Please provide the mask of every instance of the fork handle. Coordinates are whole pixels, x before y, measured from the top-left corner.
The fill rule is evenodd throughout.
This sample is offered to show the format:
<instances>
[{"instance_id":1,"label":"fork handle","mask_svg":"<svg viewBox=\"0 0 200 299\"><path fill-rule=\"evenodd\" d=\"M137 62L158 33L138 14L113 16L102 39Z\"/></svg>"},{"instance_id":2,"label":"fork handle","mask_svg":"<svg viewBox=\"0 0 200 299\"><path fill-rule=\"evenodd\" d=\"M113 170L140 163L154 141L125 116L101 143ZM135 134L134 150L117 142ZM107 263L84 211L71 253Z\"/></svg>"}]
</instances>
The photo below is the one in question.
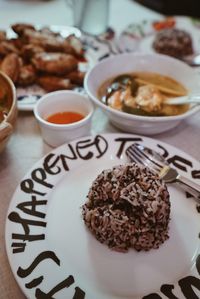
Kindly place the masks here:
<instances>
[{"instance_id":1,"label":"fork handle","mask_svg":"<svg viewBox=\"0 0 200 299\"><path fill-rule=\"evenodd\" d=\"M181 175L180 175L176 178L176 182L179 183L180 186L184 188L184 190L191 194L193 196L197 199L198 199L199 204L200 202L200 185Z\"/></svg>"}]
</instances>

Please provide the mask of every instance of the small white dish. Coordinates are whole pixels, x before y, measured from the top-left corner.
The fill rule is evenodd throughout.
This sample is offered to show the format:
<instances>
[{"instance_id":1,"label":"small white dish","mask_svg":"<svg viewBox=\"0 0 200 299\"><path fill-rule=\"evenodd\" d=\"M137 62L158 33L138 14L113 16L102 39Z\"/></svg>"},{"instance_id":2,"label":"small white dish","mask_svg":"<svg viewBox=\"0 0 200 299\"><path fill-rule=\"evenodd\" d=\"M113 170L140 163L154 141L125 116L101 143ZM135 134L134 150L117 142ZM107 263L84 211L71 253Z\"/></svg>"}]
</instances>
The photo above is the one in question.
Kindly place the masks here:
<instances>
[{"instance_id":1,"label":"small white dish","mask_svg":"<svg viewBox=\"0 0 200 299\"><path fill-rule=\"evenodd\" d=\"M92 115L94 110L92 104L89 99L85 96L78 93L79 92L62 90L49 93L43 96L37 103L34 108L34 114L39 124L44 141L49 145L53 147L56 147L80 137L85 136L90 134L91 122ZM63 112L76 112L81 114L85 117L77 122L66 124L57 124L49 122L46 119L51 115Z\"/></svg>"},{"instance_id":2,"label":"small white dish","mask_svg":"<svg viewBox=\"0 0 200 299\"><path fill-rule=\"evenodd\" d=\"M193 18L185 16L169 16L171 17L166 17L158 19L150 20L144 19L138 22L134 22L125 27L120 34L117 43L119 48L121 52L131 52L136 51L146 53L156 53L152 46L154 40L158 32L163 29L167 29L172 28L186 31L191 37L193 45L194 54L200 53L200 39L199 20L194 20Z\"/></svg>"},{"instance_id":3,"label":"small white dish","mask_svg":"<svg viewBox=\"0 0 200 299\"><path fill-rule=\"evenodd\" d=\"M185 112L185 113L173 116L143 116L131 114L111 108L100 101L98 93L100 85L107 80L122 74L137 72L149 72L158 73L162 75L168 76L176 80L185 86L189 93L198 93L200 89L200 76L194 69L183 62L179 60L165 55L157 54L133 53L124 53L105 59L93 67L87 74L84 81L84 86L86 91L93 102L98 106L104 110L112 124L118 128L126 132L148 135L158 134L171 129L178 125L182 121L193 115L200 110L200 105L193 107Z\"/></svg>"}]
</instances>

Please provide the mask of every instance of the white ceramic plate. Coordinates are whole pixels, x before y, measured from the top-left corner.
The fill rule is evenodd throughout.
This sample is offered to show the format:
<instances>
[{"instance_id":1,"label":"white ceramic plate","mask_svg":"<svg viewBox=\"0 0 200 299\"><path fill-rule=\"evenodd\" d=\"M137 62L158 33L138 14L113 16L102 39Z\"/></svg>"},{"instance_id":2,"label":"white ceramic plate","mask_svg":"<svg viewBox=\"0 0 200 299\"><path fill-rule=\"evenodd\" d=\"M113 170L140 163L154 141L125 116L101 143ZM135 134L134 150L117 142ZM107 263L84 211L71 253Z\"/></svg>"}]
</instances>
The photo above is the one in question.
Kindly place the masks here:
<instances>
[{"instance_id":1,"label":"white ceramic plate","mask_svg":"<svg viewBox=\"0 0 200 299\"><path fill-rule=\"evenodd\" d=\"M87 229L82 219L81 212L81 207L85 202L87 193L92 182L102 170L126 162L125 149L133 142L140 142L158 151L166 157L168 161L182 173L200 183L200 163L187 154L178 149L154 139L135 135L119 134L106 134L90 137L86 137L60 147L49 153L37 163L33 167L21 181L11 201L7 217L5 234L7 254L14 276L27 298L84 299L116 299L135 298L162 299L164 293L167 298L190 299L198 298L200 287L200 241L199 237L200 227L199 215L194 199L187 197L185 193L174 186L170 185L171 206L170 237L159 249L146 252L138 252L131 250L127 253L120 253L112 251L104 245L98 242Z\"/></svg>"},{"instance_id":2,"label":"white ceramic plate","mask_svg":"<svg viewBox=\"0 0 200 299\"><path fill-rule=\"evenodd\" d=\"M99 38L88 35L81 33L79 29L74 27L66 26L59 26L53 25L47 27L52 31L58 33L63 37L67 37L72 34L81 39L82 42L85 49L85 56L88 62L83 62L79 63L79 67L81 71L86 71L96 63L100 60L110 55L110 47L109 38L114 37L114 31L109 28L107 34L108 43L107 40L101 41ZM37 100L44 94L45 94L45 90L36 84L34 85L23 88L24 87L18 87L17 90L18 105L18 109L22 111L32 111ZM11 29L7 29L7 35L9 39L17 36ZM84 93L83 87L75 89ZM44 26L36 26L37 30Z\"/></svg>"},{"instance_id":3,"label":"white ceramic plate","mask_svg":"<svg viewBox=\"0 0 200 299\"><path fill-rule=\"evenodd\" d=\"M151 21L153 20L144 20L139 23L133 23L123 30L120 35L118 41L118 46L122 52L129 52L136 51L148 53L156 53L152 46L152 44L158 31L164 28L176 28L184 30L188 32L191 36L193 43L194 53L200 53L200 19L196 19L189 17L173 16L175 17L171 17L159 20Z\"/></svg>"}]
</instances>

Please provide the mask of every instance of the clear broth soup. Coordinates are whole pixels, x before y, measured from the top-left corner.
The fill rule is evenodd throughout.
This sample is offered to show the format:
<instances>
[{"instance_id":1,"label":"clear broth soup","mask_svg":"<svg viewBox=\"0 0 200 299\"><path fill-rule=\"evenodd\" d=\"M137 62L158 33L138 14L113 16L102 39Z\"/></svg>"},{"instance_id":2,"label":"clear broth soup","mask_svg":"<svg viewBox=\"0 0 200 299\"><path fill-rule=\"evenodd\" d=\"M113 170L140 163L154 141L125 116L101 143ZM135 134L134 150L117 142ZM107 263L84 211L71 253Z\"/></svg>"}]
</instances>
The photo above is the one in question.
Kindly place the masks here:
<instances>
[{"instance_id":1,"label":"clear broth soup","mask_svg":"<svg viewBox=\"0 0 200 299\"><path fill-rule=\"evenodd\" d=\"M156 73L146 72L132 72L134 73L123 74L105 81L99 88L98 93L99 99L106 105L114 109L128 113L133 114L147 116L171 116L185 113L189 109L189 105L173 105L165 104L165 100L172 99L179 96L184 96L188 94L188 90L179 82L170 77Z\"/></svg>"}]
</instances>

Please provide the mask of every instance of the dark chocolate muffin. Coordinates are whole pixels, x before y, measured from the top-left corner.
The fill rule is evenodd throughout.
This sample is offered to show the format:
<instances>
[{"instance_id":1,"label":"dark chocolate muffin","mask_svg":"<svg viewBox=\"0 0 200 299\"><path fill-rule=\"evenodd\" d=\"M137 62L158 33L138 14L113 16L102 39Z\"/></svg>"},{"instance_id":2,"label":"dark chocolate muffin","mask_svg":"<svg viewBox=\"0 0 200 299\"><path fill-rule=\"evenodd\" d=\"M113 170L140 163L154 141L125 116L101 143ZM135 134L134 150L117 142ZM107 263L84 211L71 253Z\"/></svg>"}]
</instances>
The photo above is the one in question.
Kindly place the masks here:
<instances>
[{"instance_id":1,"label":"dark chocolate muffin","mask_svg":"<svg viewBox=\"0 0 200 299\"><path fill-rule=\"evenodd\" d=\"M173 57L180 58L184 56L193 54L193 48L192 39L189 33L183 30L172 28L170 29L165 29L159 32L158 32L152 45L155 51L159 53L168 55Z\"/></svg>"},{"instance_id":2,"label":"dark chocolate muffin","mask_svg":"<svg viewBox=\"0 0 200 299\"><path fill-rule=\"evenodd\" d=\"M112 169L104 170L93 182L88 194L88 201L83 205L82 210L83 218L86 225L98 240L102 243L106 244L113 250L125 252L130 248L134 248L138 251L143 250L149 250L152 248L158 248L168 237L168 228L170 216L170 207L169 194L166 186L162 180L161 180L147 168L134 163L116 166Z\"/></svg>"}]
</instances>

